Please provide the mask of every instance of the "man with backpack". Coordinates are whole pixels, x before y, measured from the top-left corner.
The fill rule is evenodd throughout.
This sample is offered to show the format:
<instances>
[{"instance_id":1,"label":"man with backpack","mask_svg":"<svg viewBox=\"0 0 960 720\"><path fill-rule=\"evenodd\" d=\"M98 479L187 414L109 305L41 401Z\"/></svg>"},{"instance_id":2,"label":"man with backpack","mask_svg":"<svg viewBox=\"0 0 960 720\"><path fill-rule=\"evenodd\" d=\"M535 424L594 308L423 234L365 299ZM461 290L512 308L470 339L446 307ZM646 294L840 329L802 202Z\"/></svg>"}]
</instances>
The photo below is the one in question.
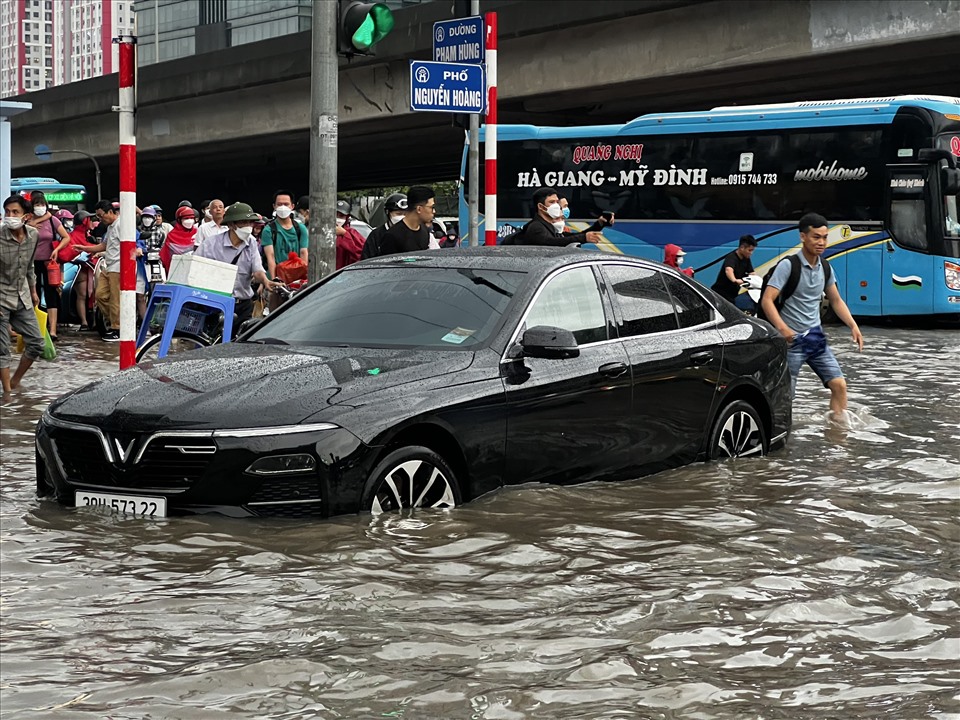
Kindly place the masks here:
<instances>
[{"instance_id":1,"label":"man with backpack","mask_svg":"<svg viewBox=\"0 0 960 720\"><path fill-rule=\"evenodd\" d=\"M826 248L829 229L825 217L815 213L808 213L799 220L801 247L800 253L780 260L765 280L760 302L761 315L785 337L789 344L787 360L791 379L791 392L795 394L797 377L804 362L811 367L831 393L830 408L835 414L847 409L847 390L844 376L822 330L820 318L821 297L824 293L837 317L851 329L852 338L862 353L863 338L859 328L838 291L835 277L827 261L820 259Z\"/></svg>"},{"instance_id":2,"label":"man with backpack","mask_svg":"<svg viewBox=\"0 0 960 720\"><path fill-rule=\"evenodd\" d=\"M261 233L260 242L266 262L267 277L272 278L276 277L276 263L286 260L291 252L297 253L304 263L308 263L308 253L309 239L306 226L294 220L294 204L292 192L285 190L278 190L274 193L273 206L273 218L266 224Z\"/></svg>"}]
</instances>

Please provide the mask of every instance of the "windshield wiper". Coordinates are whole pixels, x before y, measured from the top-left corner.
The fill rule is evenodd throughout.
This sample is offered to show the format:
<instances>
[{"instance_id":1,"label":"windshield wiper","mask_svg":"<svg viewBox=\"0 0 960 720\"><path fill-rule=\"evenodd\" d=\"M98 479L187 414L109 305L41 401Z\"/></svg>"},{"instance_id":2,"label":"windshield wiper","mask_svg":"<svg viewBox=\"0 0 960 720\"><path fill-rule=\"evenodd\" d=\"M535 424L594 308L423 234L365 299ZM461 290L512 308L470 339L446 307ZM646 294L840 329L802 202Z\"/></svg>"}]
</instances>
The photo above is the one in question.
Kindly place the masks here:
<instances>
[{"instance_id":1,"label":"windshield wiper","mask_svg":"<svg viewBox=\"0 0 960 720\"><path fill-rule=\"evenodd\" d=\"M290 345L287 341L277 338L271 337L266 338L261 338L245 341L250 343L263 344Z\"/></svg>"},{"instance_id":2,"label":"windshield wiper","mask_svg":"<svg viewBox=\"0 0 960 720\"><path fill-rule=\"evenodd\" d=\"M501 294L509 298L513 298L513 292L497 285L490 280L484 277L476 275L472 269L459 269L458 273L466 277L475 284L484 285Z\"/></svg>"}]
</instances>

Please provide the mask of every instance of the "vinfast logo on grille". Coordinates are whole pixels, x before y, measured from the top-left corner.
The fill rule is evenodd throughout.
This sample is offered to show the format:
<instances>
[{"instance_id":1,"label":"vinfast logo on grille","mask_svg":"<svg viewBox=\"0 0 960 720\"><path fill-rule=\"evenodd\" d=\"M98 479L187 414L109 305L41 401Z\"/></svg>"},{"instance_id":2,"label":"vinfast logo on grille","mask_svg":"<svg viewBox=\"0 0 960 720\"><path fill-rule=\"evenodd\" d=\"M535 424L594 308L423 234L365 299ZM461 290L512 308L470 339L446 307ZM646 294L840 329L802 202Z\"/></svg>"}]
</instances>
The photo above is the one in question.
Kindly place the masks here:
<instances>
[{"instance_id":1,"label":"vinfast logo on grille","mask_svg":"<svg viewBox=\"0 0 960 720\"><path fill-rule=\"evenodd\" d=\"M833 161L832 165L826 166L821 160L816 168L803 169L799 169L795 172L794 181L857 181L865 179L868 174L867 169L862 166L858 168L850 168L838 167L837 161Z\"/></svg>"},{"instance_id":2,"label":"vinfast logo on grille","mask_svg":"<svg viewBox=\"0 0 960 720\"><path fill-rule=\"evenodd\" d=\"M899 289L920 289L922 286L922 277L915 275L901 276L892 273L892 281L894 286Z\"/></svg>"}]
</instances>

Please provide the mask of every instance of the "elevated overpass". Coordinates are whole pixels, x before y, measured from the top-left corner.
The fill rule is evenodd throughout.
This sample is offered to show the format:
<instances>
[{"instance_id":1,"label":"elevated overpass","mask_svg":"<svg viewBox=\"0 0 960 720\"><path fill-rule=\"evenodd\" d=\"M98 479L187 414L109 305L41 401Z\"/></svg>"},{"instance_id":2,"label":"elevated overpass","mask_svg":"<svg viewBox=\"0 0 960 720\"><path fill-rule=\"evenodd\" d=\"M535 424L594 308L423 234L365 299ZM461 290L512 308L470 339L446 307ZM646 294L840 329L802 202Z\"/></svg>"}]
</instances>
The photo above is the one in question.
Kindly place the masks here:
<instances>
[{"instance_id":1,"label":"elevated overpass","mask_svg":"<svg viewBox=\"0 0 960 720\"><path fill-rule=\"evenodd\" d=\"M955 68L960 67L960 0L636 0L555 0L550 3L489 0L481 9L498 11L500 120L504 122L564 125L622 122L647 112L703 109L718 105L915 93L960 94ZM305 194L308 184L310 32L142 67L138 77L138 188L143 199L167 204L214 195L264 204L273 188L283 186ZM377 48L377 57L341 60L339 185L342 190L458 177L464 135L447 114L410 112L408 59L430 59L432 22L449 18L451 2L431 2L398 10L396 28ZM93 186L93 167L86 158L57 155L58 162L39 162L32 152L35 146L81 150L99 158L105 194L115 195L117 168L117 77L112 75L29 94L34 110L13 119L13 175L48 175Z\"/></svg>"}]
</instances>

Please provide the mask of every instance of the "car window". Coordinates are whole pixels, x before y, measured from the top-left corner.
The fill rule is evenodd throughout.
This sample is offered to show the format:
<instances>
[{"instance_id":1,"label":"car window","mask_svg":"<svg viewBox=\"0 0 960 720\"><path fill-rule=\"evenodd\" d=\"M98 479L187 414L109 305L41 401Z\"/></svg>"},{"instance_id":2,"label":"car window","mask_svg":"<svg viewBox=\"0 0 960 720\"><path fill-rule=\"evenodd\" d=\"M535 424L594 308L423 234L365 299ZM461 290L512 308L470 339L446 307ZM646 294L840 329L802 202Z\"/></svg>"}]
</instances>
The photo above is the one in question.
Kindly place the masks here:
<instances>
[{"instance_id":1,"label":"car window","mask_svg":"<svg viewBox=\"0 0 960 720\"><path fill-rule=\"evenodd\" d=\"M620 310L621 319L619 327L621 338L678 329L678 325L673 303L666 287L661 273L651 269L632 266L610 264L602 268Z\"/></svg>"},{"instance_id":2,"label":"car window","mask_svg":"<svg viewBox=\"0 0 960 720\"><path fill-rule=\"evenodd\" d=\"M539 294L527 317L526 328L542 325L562 328L573 332L578 344L583 344L607 339L607 330L602 301L593 271L590 267L580 267L564 271L551 279Z\"/></svg>"},{"instance_id":3,"label":"car window","mask_svg":"<svg viewBox=\"0 0 960 720\"><path fill-rule=\"evenodd\" d=\"M451 350L474 347L485 342L498 326L517 289L526 281L527 273L451 267L443 268L418 266L412 261L396 267L355 267L339 273L314 291L293 300L293 305L264 321L246 341L314 345L346 345L352 347L378 347L409 346Z\"/></svg>"},{"instance_id":4,"label":"car window","mask_svg":"<svg viewBox=\"0 0 960 720\"><path fill-rule=\"evenodd\" d=\"M664 273L663 277L672 296L680 327L685 328L691 327L705 323L711 320L713 316L713 309L692 287L682 280L672 275Z\"/></svg>"}]
</instances>

